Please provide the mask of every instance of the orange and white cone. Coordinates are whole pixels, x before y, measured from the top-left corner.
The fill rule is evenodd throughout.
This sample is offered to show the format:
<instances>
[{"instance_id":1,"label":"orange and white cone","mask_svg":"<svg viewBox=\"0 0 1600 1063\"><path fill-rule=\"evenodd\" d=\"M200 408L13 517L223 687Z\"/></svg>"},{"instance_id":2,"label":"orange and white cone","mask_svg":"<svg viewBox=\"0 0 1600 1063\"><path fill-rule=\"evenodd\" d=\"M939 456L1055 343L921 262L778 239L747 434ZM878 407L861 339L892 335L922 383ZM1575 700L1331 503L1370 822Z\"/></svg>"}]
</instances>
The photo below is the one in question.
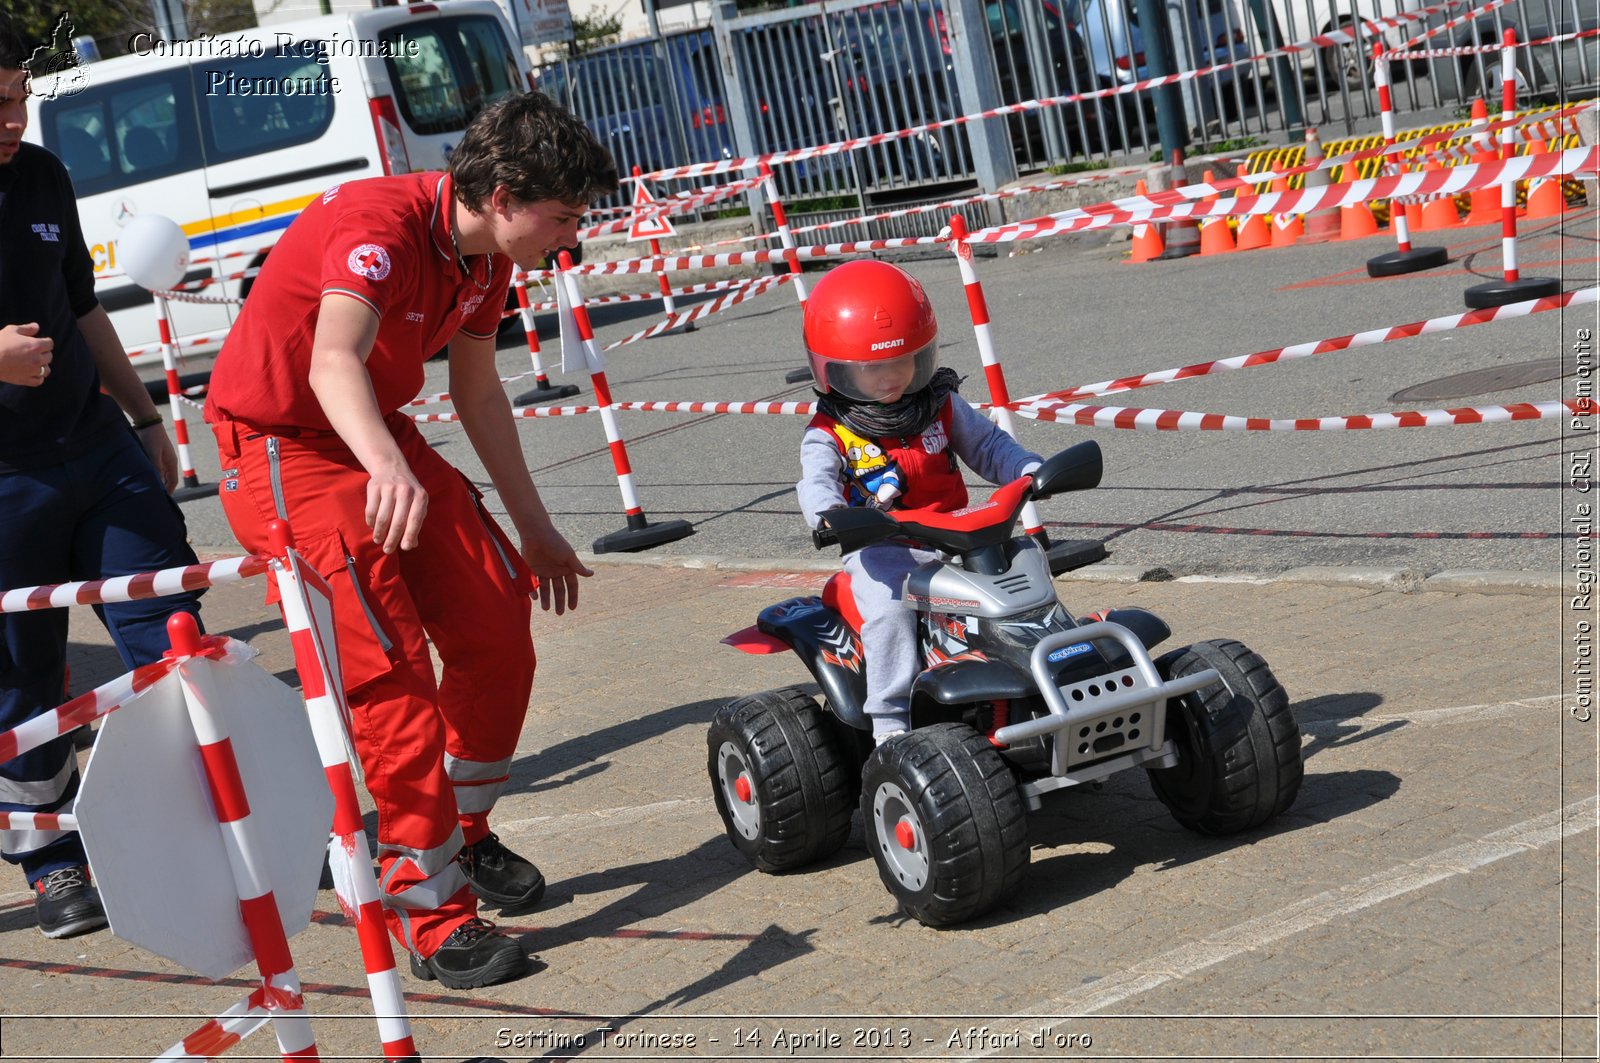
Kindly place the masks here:
<instances>
[{"instance_id":1,"label":"orange and white cone","mask_svg":"<svg viewBox=\"0 0 1600 1063\"><path fill-rule=\"evenodd\" d=\"M1250 250L1272 246L1272 236L1266 214L1251 213L1240 218L1239 225L1236 235L1236 250Z\"/></svg>"},{"instance_id":2,"label":"orange and white cone","mask_svg":"<svg viewBox=\"0 0 1600 1063\"><path fill-rule=\"evenodd\" d=\"M1370 203L1362 202L1341 206L1340 211L1340 240L1362 239L1374 235L1379 231L1375 217L1372 213ZM1345 166L1341 172L1341 179L1354 181L1358 176L1352 166Z\"/></svg>"},{"instance_id":3,"label":"orange and white cone","mask_svg":"<svg viewBox=\"0 0 1600 1063\"><path fill-rule=\"evenodd\" d=\"M1130 263L1140 263L1158 258L1166 249L1158 223L1136 223L1133 228L1132 247L1130 256L1126 261ZM1136 182L1135 194L1139 196L1147 196L1147 185L1142 178Z\"/></svg>"},{"instance_id":4,"label":"orange and white cone","mask_svg":"<svg viewBox=\"0 0 1600 1063\"><path fill-rule=\"evenodd\" d=\"M1200 248L1199 255L1203 256L1230 253L1235 250L1235 240L1226 215L1201 217L1199 222L1200 230ZM1210 185L1215 181L1213 171L1205 170L1202 182ZM1202 206L1217 203L1217 197L1213 196L1201 201Z\"/></svg>"},{"instance_id":5,"label":"orange and white cone","mask_svg":"<svg viewBox=\"0 0 1600 1063\"><path fill-rule=\"evenodd\" d=\"M1449 195L1438 195L1428 200L1423 206L1418 229L1422 231L1435 231L1455 228L1460 225L1460 218L1453 196ZM1443 169L1437 160L1430 160L1425 167L1429 170Z\"/></svg>"},{"instance_id":6,"label":"orange and white cone","mask_svg":"<svg viewBox=\"0 0 1600 1063\"><path fill-rule=\"evenodd\" d=\"M1498 225L1502 219L1499 185L1489 185L1470 192L1470 209L1462 224L1468 227L1493 224ZM1497 153L1487 149L1478 149L1473 156L1473 165L1481 165L1493 163L1499 158Z\"/></svg>"},{"instance_id":7,"label":"orange and white cone","mask_svg":"<svg viewBox=\"0 0 1600 1063\"><path fill-rule=\"evenodd\" d=\"M1565 198L1560 177L1535 178L1531 181L1526 200L1526 217L1530 219L1561 216L1566 207ZM1548 150L1543 139L1534 139L1528 154L1543 154Z\"/></svg>"},{"instance_id":8,"label":"orange and white cone","mask_svg":"<svg viewBox=\"0 0 1600 1063\"><path fill-rule=\"evenodd\" d=\"M1293 246L1304 235L1304 225L1300 215L1291 213L1279 213L1273 215L1271 224L1270 245L1275 248ZM1271 191L1281 194L1287 192L1288 187L1287 178L1278 178L1272 183Z\"/></svg>"}]
</instances>

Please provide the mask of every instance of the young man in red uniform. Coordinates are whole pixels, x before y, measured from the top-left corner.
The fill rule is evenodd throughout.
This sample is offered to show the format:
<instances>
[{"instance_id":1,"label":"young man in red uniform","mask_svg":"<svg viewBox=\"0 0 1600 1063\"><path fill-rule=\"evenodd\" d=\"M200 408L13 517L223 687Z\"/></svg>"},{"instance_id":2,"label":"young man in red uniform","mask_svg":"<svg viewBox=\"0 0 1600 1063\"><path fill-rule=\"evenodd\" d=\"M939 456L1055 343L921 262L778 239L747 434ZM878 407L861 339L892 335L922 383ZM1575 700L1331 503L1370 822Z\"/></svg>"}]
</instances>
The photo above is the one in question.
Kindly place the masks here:
<instances>
[{"instance_id":1,"label":"young man in red uniform","mask_svg":"<svg viewBox=\"0 0 1600 1063\"><path fill-rule=\"evenodd\" d=\"M553 526L530 477L495 363L495 338L514 262L535 267L553 250L576 243L576 224L591 200L618 187L614 161L579 120L538 92L500 100L477 116L451 155L449 172L374 178L332 187L300 213L273 250L217 360L207 405L223 466L221 500L232 529L246 549L264 550L269 520L288 518L301 551L334 588L339 654L359 754L379 815L380 879L392 931L410 952L413 974L457 989L493 984L525 974L528 959L520 946L476 915L478 897L512 911L533 906L544 893L543 875L489 832L487 816L505 782L528 703L535 663L530 631L532 590L559 614L577 605L578 577L592 575ZM498 491L520 542L514 546L485 510L473 484L430 448L403 407L422 387L426 358L449 343L449 389L467 435ZM428 640L444 665L436 683Z\"/></svg>"}]
</instances>

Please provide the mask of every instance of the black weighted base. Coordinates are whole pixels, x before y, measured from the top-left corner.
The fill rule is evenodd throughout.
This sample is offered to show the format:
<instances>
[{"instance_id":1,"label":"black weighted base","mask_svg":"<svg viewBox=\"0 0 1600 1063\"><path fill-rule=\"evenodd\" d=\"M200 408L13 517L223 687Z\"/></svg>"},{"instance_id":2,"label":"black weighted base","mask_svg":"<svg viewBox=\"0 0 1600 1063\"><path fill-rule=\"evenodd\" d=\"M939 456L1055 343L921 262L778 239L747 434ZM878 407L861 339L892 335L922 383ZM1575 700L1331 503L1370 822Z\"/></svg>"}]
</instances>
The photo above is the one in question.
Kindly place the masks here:
<instances>
[{"instance_id":1,"label":"black weighted base","mask_svg":"<svg viewBox=\"0 0 1600 1063\"><path fill-rule=\"evenodd\" d=\"M206 484L197 482L179 487L172 495L173 500L181 503L190 500L215 496L219 488L218 484Z\"/></svg>"},{"instance_id":2,"label":"black weighted base","mask_svg":"<svg viewBox=\"0 0 1600 1063\"><path fill-rule=\"evenodd\" d=\"M1396 251L1373 257L1367 261L1367 270L1370 277L1377 278L1397 276L1434 268L1446 264L1449 260L1447 250L1441 247L1415 247L1407 251Z\"/></svg>"},{"instance_id":3,"label":"black weighted base","mask_svg":"<svg viewBox=\"0 0 1600 1063\"><path fill-rule=\"evenodd\" d=\"M682 520L673 520L652 524L641 517L629 519L629 527L603 536L595 540L592 547L594 553L599 554L615 552L637 552L694 535L694 528L689 522Z\"/></svg>"},{"instance_id":4,"label":"black weighted base","mask_svg":"<svg viewBox=\"0 0 1600 1063\"><path fill-rule=\"evenodd\" d=\"M1057 575L1080 568L1103 560L1108 556L1103 543L1097 540L1067 540L1058 542L1049 542L1046 551L1052 575Z\"/></svg>"},{"instance_id":5,"label":"black weighted base","mask_svg":"<svg viewBox=\"0 0 1600 1063\"><path fill-rule=\"evenodd\" d=\"M1541 277L1525 277L1515 281L1495 281L1469 287L1464 293L1465 305L1471 309L1485 309L1533 299L1559 295L1562 290L1561 282L1557 278Z\"/></svg>"},{"instance_id":6,"label":"black weighted base","mask_svg":"<svg viewBox=\"0 0 1600 1063\"><path fill-rule=\"evenodd\" d=\"M548 385L525 392L515 397L514 404L519 407L524 407L553 401L577 395L580 391L579 386L568 384Z\"/></svg>"},{"instance_id":7,"label":"black weighted base","mask_svg":"<svg viewBox=\"0 0 1600 1063\"><path fill-rule=\"evenodd\" d=\"M785 376L785 382L791 384L802 383L813 379L813 375L809 367L789 371Z\"/></svg>"}]
</instances>

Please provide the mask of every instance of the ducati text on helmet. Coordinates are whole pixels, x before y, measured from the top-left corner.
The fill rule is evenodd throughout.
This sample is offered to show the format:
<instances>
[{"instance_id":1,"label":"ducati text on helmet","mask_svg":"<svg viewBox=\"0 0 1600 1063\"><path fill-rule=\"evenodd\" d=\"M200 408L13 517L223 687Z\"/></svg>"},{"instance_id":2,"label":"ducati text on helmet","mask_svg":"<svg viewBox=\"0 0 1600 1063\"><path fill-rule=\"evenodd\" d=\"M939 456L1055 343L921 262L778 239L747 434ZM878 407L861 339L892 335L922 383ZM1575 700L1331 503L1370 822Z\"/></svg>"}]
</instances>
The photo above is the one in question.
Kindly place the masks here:
<instances>
[{"instance_id":1,"label":"ducati text on helmet","mask_svg":"<svg viewBox=\"0 0 1600 1063\"><path fill-rule=\"evenodd\" d=\"M897 266L874 260L858 260L838 266L821 278L804 306L804 339L817 390L857 401L890 403L926 387L937 366L937 324L933 308L919 282Z\"/></svg>"}]
</instances>

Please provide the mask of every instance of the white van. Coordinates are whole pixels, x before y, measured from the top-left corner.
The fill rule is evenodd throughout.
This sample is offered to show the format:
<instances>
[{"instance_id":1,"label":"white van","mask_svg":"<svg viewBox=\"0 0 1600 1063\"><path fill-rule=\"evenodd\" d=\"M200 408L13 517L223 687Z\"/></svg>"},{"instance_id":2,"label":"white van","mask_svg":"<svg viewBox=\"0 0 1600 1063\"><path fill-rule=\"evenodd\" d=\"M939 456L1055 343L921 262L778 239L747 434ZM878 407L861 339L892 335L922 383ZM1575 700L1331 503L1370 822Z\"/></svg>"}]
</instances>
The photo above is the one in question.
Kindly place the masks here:
<instances>
[{"instance_id":1,"label":"white van","mask_svg":"<svg viewBox=\"0 0 1600 1063\"><path fill-rule=\"evenodd\" d=\"M500 8L489 0L446 1L366 10L179 42L133 38L134 54L33 81L28 138L56 152L70 171L97 277L97 292L136 365L160 361L152 299L120 273L116 240L122 226L140 212L157 212L176 220L189 236L193 259L245 253L192 267L187 281L228 277L258 266L297 212L331 185L364 177L442 168L471 117L487 103L532 86L531 70ZM170 304L173 331L186 355L216 350L235 313L232 306L175 302ZM208 294L245 295L250 280L226 279L203 289Z\"/></svg>"}]
</instances>

